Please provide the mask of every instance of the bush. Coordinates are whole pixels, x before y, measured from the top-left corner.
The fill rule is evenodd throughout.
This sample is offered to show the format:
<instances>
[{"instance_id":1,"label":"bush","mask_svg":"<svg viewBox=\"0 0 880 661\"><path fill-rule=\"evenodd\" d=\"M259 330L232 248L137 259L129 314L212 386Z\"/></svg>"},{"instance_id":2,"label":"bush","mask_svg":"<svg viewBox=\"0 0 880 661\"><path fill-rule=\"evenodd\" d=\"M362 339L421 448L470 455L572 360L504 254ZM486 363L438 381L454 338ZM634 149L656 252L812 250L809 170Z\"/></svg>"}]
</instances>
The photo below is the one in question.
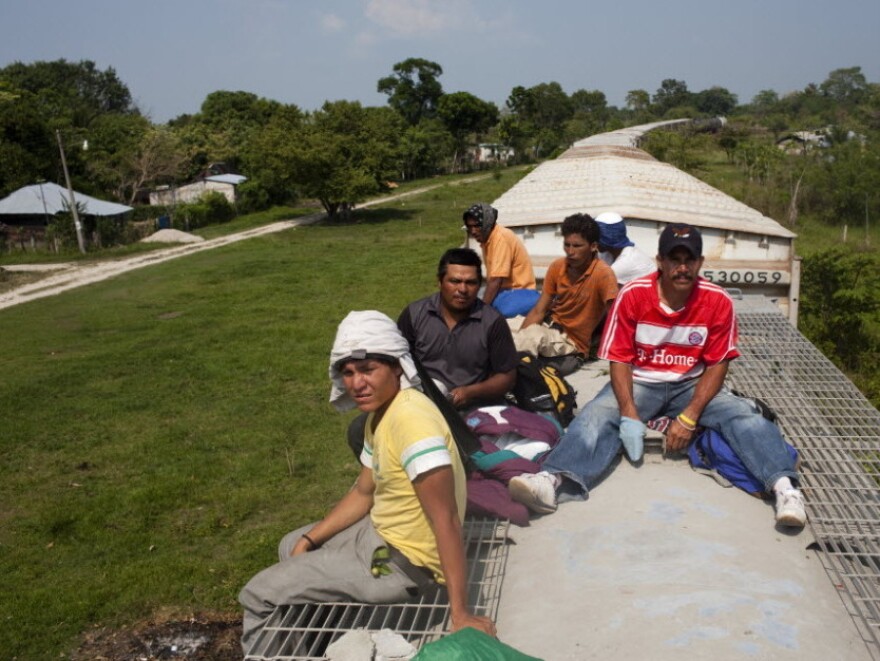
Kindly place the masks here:
<instances>
[{"instance_id":1,"label":"bush","mask_svg":"<svg viewBox=\"0 0 880 661\"><path fill-rule=\"evenodd\" d=\"M71 212L62 212L54 216L50 221L46 230L46 235L47 243L52 244L57 240L58 244L63 248L78 248L78 241L75 226Z\"/></svg>"},{"instance_id":2,"label":"bush","mask_svg":"<svg viewBox=\"0 0 880 661\"><path fill-rule=\"evenodd\" d=\"M800 319L799 327L806 336L840 367L851 370L858 370L864 354L880 350L873 329L877 321L876 313L880 310L880 257L869 253L851 252L842 248L834 248L827 251L803 257L802 268Z\"/></svg>"},{"instance_id":3,"label":"bush","mask_svg":"<svg viewBox=\"0 0 880 661\"><path fill-rule=\"evenodd\" d=\"M234 208L222 193L212 191L205 194L196 202L178 205L175 214L177 220L183 219L186 228L190 230L212 224L217 224L227 222L235 217L236 213Z\"/></svg>"},{"instance_id":4,"label":"bush","mask_svg":"<svg viewBox=\"0 0 880 661\"><path fill-rule=\"evenodd\" d=\"M124 243L124 235L125 221L115 217L98 217L96 221L95 233L98 245L102 247L108 247Z\"/></svg>"},{"instance_id":5,"label":"bush","mask_svg":"<svg viewBox=\"0 0 880 661\"><path fill-rule=\"evenodd\" d=\"M164 215L168 215L172 210L171 206L159 205L143 205L135 207L128 217L128 220L133 221L154 220L159 217Z\"/></svg>"},{"instance_id":6,"label":"bush","mask_svg":"<svg viewBox=\"0 0 880 661\"><path fill-rule=\"evenodd\" d=\"M255 180L248 180L237 186L236 191L236 206L238 213L242 214L251 213L268 209L271 203L271 197L269 192L263 184Z\"/></svg>"}]
</instances>

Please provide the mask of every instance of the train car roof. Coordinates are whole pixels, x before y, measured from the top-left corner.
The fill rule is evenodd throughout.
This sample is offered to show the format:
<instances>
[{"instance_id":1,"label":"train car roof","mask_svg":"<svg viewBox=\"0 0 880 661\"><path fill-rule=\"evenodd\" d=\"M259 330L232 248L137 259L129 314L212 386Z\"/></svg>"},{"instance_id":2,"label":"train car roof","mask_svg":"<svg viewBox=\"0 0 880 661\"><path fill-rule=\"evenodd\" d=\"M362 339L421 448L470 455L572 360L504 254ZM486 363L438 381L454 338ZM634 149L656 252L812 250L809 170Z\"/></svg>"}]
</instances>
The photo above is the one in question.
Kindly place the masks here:
<instances>
[{"instance_id":1,"label":"train car roof","mask_svg":"<svg viewBox=\"0 0 880 661\"><path fill-rule=\"evenodd\" d=\"M635 145L648 130L677 122L660 122L598 135L579 141L555 160L544 162L492 203L499 211L498 223L511 227L557 224L569 215L583 211L594 216L605 211L614 211L626 218L649 220L659 222L685 222L701 227L787 238L795 238L795 234L771 218L671 165L658 161Z\"/></svg>"}]
</instances>

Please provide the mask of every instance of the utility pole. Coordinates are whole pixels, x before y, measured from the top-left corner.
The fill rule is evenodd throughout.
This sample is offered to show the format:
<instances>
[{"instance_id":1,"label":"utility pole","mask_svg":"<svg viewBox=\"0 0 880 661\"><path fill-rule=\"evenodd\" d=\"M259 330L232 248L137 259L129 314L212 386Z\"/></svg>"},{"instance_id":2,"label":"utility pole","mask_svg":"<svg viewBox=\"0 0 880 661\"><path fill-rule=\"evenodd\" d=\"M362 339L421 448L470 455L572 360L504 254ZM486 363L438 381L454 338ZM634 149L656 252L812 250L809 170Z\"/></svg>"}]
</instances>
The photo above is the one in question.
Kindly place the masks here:
<instances>
[{"instance_id":1,"label":"utility pole","mask_svg":"<svg viewBox=\"0 0 880 661\"><path fill-rule=\"evenodd\" d=\"M56 130L56 136L60 152L62 165L69 197L69 205L72 213L77 236L78 245L82 254L86 254L86 252L82 230L82 225L79 216L66 162L66 158L60 133L60 130Z\"/></svg>"}]
</instances>

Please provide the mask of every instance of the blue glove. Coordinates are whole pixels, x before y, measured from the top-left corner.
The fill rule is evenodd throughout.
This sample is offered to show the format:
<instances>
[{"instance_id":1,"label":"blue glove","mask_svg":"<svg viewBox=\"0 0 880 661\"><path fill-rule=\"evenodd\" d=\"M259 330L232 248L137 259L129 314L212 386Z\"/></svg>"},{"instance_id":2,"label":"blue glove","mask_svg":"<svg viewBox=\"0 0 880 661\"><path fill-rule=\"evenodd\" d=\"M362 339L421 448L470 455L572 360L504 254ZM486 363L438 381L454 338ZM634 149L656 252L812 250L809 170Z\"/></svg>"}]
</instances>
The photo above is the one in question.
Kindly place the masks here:
<instances>
[{"instance_id":1,"label":"blue glove","mask_svg":"<svg viewBox=\"0 0 880 661\"><path fill-rule=\"evenodd\" d=\"M647 429L646 425L639 420L627 417L621 417L619 432L619 436L626 452L631 461L637 461L642 458L644 450L644 439Z\"/></svg>"}]
</instances>

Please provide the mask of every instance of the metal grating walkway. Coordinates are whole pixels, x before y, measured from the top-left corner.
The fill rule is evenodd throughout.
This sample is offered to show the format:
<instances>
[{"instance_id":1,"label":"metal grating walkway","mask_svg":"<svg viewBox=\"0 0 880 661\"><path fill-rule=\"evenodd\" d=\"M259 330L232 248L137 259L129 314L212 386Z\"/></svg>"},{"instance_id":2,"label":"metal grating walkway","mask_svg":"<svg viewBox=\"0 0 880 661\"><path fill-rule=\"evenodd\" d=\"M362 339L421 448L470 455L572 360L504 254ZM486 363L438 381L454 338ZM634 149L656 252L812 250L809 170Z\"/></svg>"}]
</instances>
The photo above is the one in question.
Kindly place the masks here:
<instances>
[{"instance_id":1,"label":"metal grating walkway","mask_svg":"<svg viewBox=\"0 0 880 661\"><path fill-rule=\"evenodd\" d=\"M437 588L414 602L382 605L342 602L278 607L245 659L312 660L325 659L324 651L328 645L348 631L361 628L374 632L387 628L402 635L417 648L442 637L447 632L448 606L445 589ZM508 554L508 522L491 519L466 519L463 530L468 563L469 603L475 613L497 619L501 585Z\"/></svg>"},{"instance_id":2,"label":"metal grating walkway","mask_svg":"<svg viewBox=\"0 0 880 661\"><path fill-rule=\"evenodd\" d=\"M880 414L843 374L807 340L769 303L737 301L741 357L732 363L729 381L730 386L767 401L780 414L780 423L785 435L801 452L802 486L806 496L809 521L822 562L873 657L880 660L880 471Z\"/></svg>"}]
</instances>

